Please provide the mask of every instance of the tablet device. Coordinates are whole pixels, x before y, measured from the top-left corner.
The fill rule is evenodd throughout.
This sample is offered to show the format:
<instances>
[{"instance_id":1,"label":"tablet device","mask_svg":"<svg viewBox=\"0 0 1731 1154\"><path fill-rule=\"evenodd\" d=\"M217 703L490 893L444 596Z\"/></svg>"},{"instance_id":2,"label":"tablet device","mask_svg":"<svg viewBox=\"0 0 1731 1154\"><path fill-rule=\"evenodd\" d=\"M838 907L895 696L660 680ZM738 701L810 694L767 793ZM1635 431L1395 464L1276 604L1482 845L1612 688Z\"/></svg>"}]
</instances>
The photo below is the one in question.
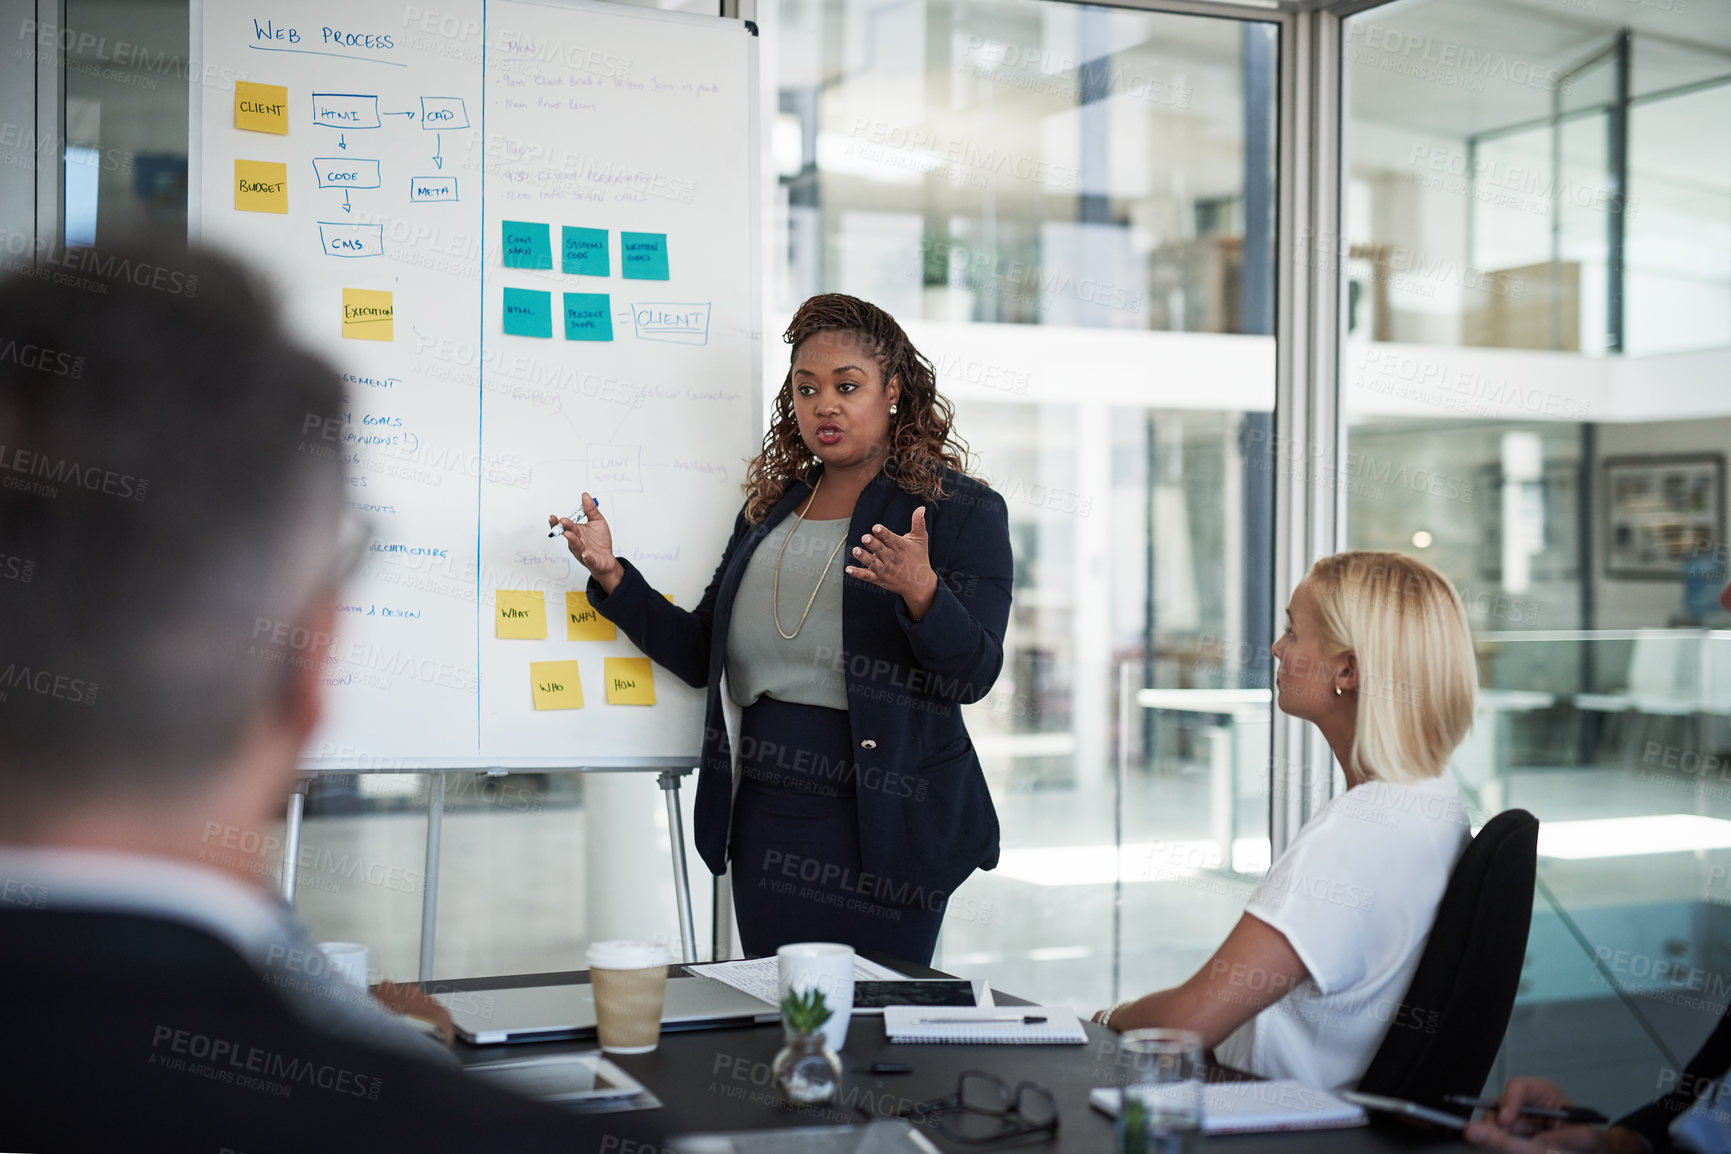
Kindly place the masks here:
<instances>
[{"instance_id":1,"label":"tablet device","mask_svg":"<svg viewBox=\"0 0 1731 1154\"><path fill-rule=\"evenodd\" d=\"M1408 1120L1419 1121L1445 1128L1459 1131L1465 1129L1468 1119L1458 1115L1405 1100L1353 1091L1348 1091L1338 1095L1343 1099L1371 1111L1394 1115Z\"/></svg>"},{"instance_id":2,"label":"tablet device","mask_svg":"<svg viewBox=\"0 0 1731 1154\"><path fill-rule=\"evenodd\" d=\"M467 1066L467 1073L519 1094L547 1102L574 1103L634 1096L643 1092L642 1085L599 1053L583 1053L530 1058Z\"/></svg>"},{"instance_id":3,"label":"tablet device","mask_svg":"<svg viewBox=\"0 0 1731 1154\"><path fill-rule=\"evenodd\" d=\"M878 1009L892 1005L970 1007L977 1005L973 982L966 979L936 979L928 980L855 981L853 1010Z\"/></svg>"}]
</instances>

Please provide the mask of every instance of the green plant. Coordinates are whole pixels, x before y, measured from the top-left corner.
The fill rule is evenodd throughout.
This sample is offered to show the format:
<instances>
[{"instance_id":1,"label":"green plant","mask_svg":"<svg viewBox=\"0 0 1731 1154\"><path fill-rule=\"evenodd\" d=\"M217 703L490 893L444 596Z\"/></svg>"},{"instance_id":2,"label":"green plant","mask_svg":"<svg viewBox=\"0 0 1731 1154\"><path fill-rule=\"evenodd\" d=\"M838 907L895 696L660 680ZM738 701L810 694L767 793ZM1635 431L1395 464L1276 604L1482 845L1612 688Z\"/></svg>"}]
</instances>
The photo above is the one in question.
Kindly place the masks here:
<instances>
[{"instance_id":1,"label":"green plant","mask_svg":"<svg viewBox=\"0 0 1731 1154\"><path fill-rule=\"evenodd\" d=\"M784 1023L793 1031L800 1034L814 1034L829 1020L833 1012L828 1006L822 992L814 988L805 990L790 989L782 999L781 1010Z\"/></svg>"}]
</instances>

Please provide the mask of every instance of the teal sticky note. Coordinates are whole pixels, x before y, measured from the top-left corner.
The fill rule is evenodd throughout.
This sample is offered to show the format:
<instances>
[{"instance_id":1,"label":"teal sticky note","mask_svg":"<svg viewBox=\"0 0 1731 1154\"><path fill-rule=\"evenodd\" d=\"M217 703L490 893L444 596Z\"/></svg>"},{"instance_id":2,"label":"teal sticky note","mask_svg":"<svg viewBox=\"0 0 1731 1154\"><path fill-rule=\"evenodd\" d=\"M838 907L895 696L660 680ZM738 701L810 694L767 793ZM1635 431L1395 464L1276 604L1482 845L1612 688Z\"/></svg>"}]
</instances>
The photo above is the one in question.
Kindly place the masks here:
<instances>
[{"instance_id":1,"label":"teal sticky note","mask_svg":"<svg viewBox=\"0 0 1731 1154\"><path fill-rule=\"evenodd\" d=\"M626 279L655 280L669 280L669 267L666 234L621 232L622 276Z\"/></svg>"},{"instance_id":2,"label":"teal sticky note","mask_svg":"<svg viewBox=\"0 0 1731 1154\"><path fill-rule=\"evenodd\" d=\"M552 269L550 235L550 225L543 223L502 221L502 264L508 268L539 269L548 270Z\"/></svg>"},{"instance_id":3,"label":"teal sticky note","mask_svg":"<svg viewBox=\"0 0 1731 1154\"><path fill-rule=\"evenodd\" d=\"M504 288L503 330L506 334L550 339L552 335L552 294L548 292L510 288Z\"/></svg>"},{"instance_id":4,"label":"teal sticky note","mask_svg":"<svg viewBox=\"0 0 1731 1154\"><path fill-rule=\"evenodd\" d=\"M609 294L565 293L563 297L565 339L587 341L611 341L613 337Z\"/></svg>"},{"instance_id":5,"label":"teal sticky note","mask_svg":"<svg viewBox=\"0 0 1731 1154\"><path fill-rule=\"evenodd\" d=\"M590 228L562 226L562 273L605 277L610 274L610 269L607 230Z\"/></svg>"}]
</instances>

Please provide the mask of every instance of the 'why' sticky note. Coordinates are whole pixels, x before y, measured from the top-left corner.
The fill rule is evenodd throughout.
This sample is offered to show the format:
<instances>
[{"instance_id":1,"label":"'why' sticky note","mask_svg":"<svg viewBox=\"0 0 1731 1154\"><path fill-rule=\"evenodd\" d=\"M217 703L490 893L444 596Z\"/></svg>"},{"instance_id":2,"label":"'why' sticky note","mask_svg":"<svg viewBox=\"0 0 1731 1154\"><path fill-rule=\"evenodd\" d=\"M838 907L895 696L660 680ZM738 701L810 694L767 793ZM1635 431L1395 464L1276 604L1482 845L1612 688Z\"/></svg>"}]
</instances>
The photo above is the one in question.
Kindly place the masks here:
<instances>
[{"instance_id":1,"label":"'why' sticky note","mask_svg":"<svg viewBox=\"0 0 1731 1154\"><path fill-rule=\"evenodd\" d=\"M617 630L614 623L601 616L591 604L585 592L566 591L566 617L567 641L612 641L617 639Z\"/></svg>"},{"instance_id":2,"label":"'why' sticky note","mask_svg":"<svg viewBox=\"0 0 1731 1154\"><path fill-rule=\"evenodd\" d=\"M242 81L235 81L235 112L234 125L237 129L277 134L288 134L287 87Z\"/></svg>"},{"instance_id":3,"label":"'why' sticky note","mask_svg":"<svg viewBox=\"0 0 1731 1154\"><path fill-rule=\"evenodd\" d=\"M613 339L612 321L608 294L564 293L563 299L565 339L580 341L609 341Z\"/></svg>"},{"instance_id":4,"label":"'why' sticky note","mask_svg":"<svg viewBox=\"0 0 1731 1154\"><path fill-rule=\"evenodd\" d=\"M562 273L606 277L610 272L607 229L562 226Z\"/></svg>"},{"instance_id":5,"label":"'why' sticky note","mask_svg":"<svg viewBox=\"0 0 1731 1154\"><path fill-rule=\"evenodd\" d=\"M622 276L627 279L656 280L669 280L669 264L666 238L665 234L621 232Z\"/></svg>"},{"instance_id":6,"label":"'why' sticky note","mask_svg":"<svg viewBox=\"0 0 1731 1154\"><path fill-rule=\"evenodd\" d=\"M534 708L539 710L581 709L584 703L577 661L530 662L530 670Z\"/></svg>"},{"instance_id":7,"label":"'why' sticky note","mask_svg":"<svg viewBox=\"0 0 1731 1154\"><path fill-rule=\"evenodd\" d=\"M550 235L550 226L545 223L502 221L502 261L505 268L552 269Z\"/></svg>"},{"instance_id":8,"label":"'why' sticky note","mask_svg":"<svg viewBox=\"0 0 1731 1154\"><path fill-rule=\"evenodd\" d=\"M287 164L283 163L237 159L234 163L235 181L235 210L244 211L283 214L288 213L287 180Z\"/></svg>"},{"instance_id":9,"label":"'why' sticky note","mask_svg":"<svg viewBox=\"0 0 1731 1154\"><path fill-rule=\"evenodd\" d=\"M540 591L498 590L496 594L495 615L496 637L502 639L545 639L547 634L544 594Z\"/></svg>"},{"instance_id":10,"label":"'why' sticky note","mask_svg":"<svg viewBox=\"0 0 1731 1154\"><path fill-rule=\"evenodd\" d=\"M631 658L606 658L603 662L608 704L623 705L655 705L655 700L651 660L645 657Z\"/></svg>"},{"instance_id":11,"label":"'why' sticky note","mask_svg":"<svg viewBox=\"0 0 1731 1154\"><path fill-rule=\"evenodd\" d=\"M551 292L518 289L506 287L504 291L503 306L503 329L506 334L550 339L552 335L552 296Z\"/></svg>"},{"instance_id":12,"label":"'why' sticky note","mask_svg":"<svg viewBox=\"0 0 1731 1154\"><path fill-rule=\"evenodd\" d=\"M342 334L343 338L385 341L394 341L394 314L393 295L391 291L344 288L342 294L343 319Z\"/></svg>"}]
</instances>

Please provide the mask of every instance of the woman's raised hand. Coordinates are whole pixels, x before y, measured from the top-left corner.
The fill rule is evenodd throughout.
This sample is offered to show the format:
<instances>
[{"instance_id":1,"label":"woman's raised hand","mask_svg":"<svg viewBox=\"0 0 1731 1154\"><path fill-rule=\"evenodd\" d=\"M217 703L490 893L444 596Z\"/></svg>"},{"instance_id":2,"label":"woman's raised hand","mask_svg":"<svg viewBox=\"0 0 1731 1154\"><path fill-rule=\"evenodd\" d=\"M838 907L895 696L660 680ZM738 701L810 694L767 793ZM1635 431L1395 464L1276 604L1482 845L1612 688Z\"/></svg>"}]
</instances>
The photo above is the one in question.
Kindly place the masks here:
<instances>
[{"instance_id":1,"label":"woman's raised hand","mask_svg":"<svg viewBox=\"0 0 1731 1154\"><path fill-rule=\"evenodd\" d=\"M584 520L579 522L549 514L550 528L563 528L563 535L573 556L588 569L607 593L611 594L623 576L623 568L613 553L610 527L590 494L585 491L580 499Z\"/></svg>"}]
</instances>

